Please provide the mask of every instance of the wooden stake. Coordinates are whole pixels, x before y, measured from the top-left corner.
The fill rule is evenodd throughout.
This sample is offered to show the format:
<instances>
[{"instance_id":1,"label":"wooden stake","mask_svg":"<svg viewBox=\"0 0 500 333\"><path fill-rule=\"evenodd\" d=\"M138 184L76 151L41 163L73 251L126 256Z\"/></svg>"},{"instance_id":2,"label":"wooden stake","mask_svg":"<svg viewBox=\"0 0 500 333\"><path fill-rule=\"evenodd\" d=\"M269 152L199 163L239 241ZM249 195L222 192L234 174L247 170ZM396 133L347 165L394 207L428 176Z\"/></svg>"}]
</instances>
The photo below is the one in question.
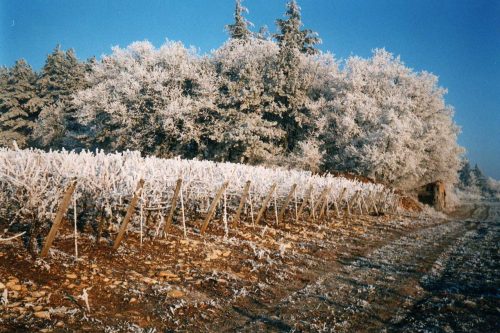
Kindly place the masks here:
<instances>
[{"instance_id":1,"label":"wooden stake","mask_svg":"<svg viewBox=\"0 0 500 333\"><path fill-rule=\"evenodd\" d=\"M302 214L304 209L307 202L307 198L311 195L313 187L311 186L310 185L307 191L305 196L304 196L301 204L296 217L296 223L300 222L299 221L299 219Z\"/></svg>"},{"instance_id":2,"label":"wooden stake","mask_svg":"<svg viewBox=\"0 0 500 333\"><path fill-rule=\"evenodd\" d=\"M286 211L288 205L292 197L295 192L297 185L298 184L293 184L289 193L285 200L279 213L278 222L278 223L282 223L283 221L284 215Z\"/></svg>"},{"instance_id":3,"label":"wooden stake","mask_svg":"<svg viewBox=\"0 0 500 333\"><path fill-rule=\"evenodd\" d=\"M73 181L68 187L65 192L62 200L58 208L55 219L52 225L50 232L46 238L44 246L41 252L41 256L42 258L47 256L50 248L51 247L61 223L71 201L72 195L76 187L76 181Z\"/></svg>"},{"instance_id":4,"label":"wooden stake","mask_svg":"<svg viewBox=\"0 0 500 333\"><path fill-rule=\"evenodd\" d=\"M180 177L177 181L172 200L170 211L165 224L164 230L165 236L169 232L172 222L176 207L177 203L177 198L179 194L182 184L182 180Z\"/></svg>"},{"instance_id":5,"label":"wooden stake","mask_svg":"<svg viewBox=\"0 0 500 333\"><path fill-rule=\"evenodd\" d=\"M311 214L312 218L315 219L315 213L319 205L323 202L325 197L329 190L329 188L325 188L322 192L318 200L314 205L312 209L312 214Z\"/></svg>"},{"instance_id":6,"label":"wooden stake","mask_svg":"<svg viewBox=\"0 0 500 333\"><path fill-rule=\"evenodd\" d=\"M245 186L243 192L242 196L240 200L239 206L236 212L235 216L233 220L232 227L235 228L240 221L240 218L243 207L246 202L250 187L251 183L251 181L247 181Z\"/></svg>"},{"instance_id":7,"label":"wooden stake","mask_svg":"<svg viewBox=\"0 0 500 333\"><path fill-rule=\"evenodd\" d=\"M225 182L219 190L211 204L211 205L208 211L200 232L202 235L205 234L207 228L210 221L221 198L228 185L228 182Z\"/></svg>"},{"instance_id":8,"label":"wooden stake","mask_svg":"<svg viewBox=\"0 0 500 333\"><path fill-rule=\"evenodd\" d=\"M352 200L347 200L347 208L348 214L350 217L351 213L351 203L357 199L358 192L356 191L352 198L350 199Z\"/></svg>"},{"instance_id":9,"label":"wooden stake","mask_svg":"<svg viewBox=\"0 0 500 333\"><path fill-rule=\"evenodd\" d=\"M377 216L379 215L378 209L373 198L373 196L371 196L370 199L371 202Z\"/></svg>"},{"instance_id":10,"label":"wooden stake","mask_svg":"<svg viewBox=\"0 0 500 333\"><path fill-rule=\"evenodd\" d=\"M337 201L339 206L338 208L340 208L340 206L342 203L342 201L344 197L345 193L347 189L344 187ZM339 213L338 216L339 217L340 217Z\"/></svg>"},{"instance_id":11,"label":"wooden stake","mask_svg":"<svg viewBox=\"0 0 500 333\"><path fill-rule=\"evenodd\" d=\"M295 215L295 219L297 222L298 210L297 193L297 191L295 188L294 195L294 201Z\"/></svg>"},{"instance_id":12,"label":"wooden stake","mask_svg":"<svg viewBox=\"0 0 500 333\"><path fill-rule=\"evenodd\" d=\"M367 215L369 215L370 211L369 213L369 208L364 199L363 195L361 193L360 198L362 206L364 206L364 207L366 211Z\"/></svg>"},{"instance_id":13,"label":"wooden stake","mask_svg":"<svg viewBox=\"0 0 500 333\"><path fill-rule=\"evenodd\" d=\"M78 240L77 221L77 210L76 197L73 197L73 210L74 228L74 237L75 255L75 259L78 259Z\"/></svg>"},{"instance_id":14,"label":"wooden stake","mask_svg":"<svg viewBox=\"0 0 500 333\"><path fill-rule=\"evenodd\" d=\"M100 215L98 226L96 241L97 244L99 244L99 243L103 228L105 219L105 207L103 207L103 208Z\"/></svg>"},{"instance_id":15,"label":"wooden stake","mask_svg":"<svg viewBox=\"0 0 500 333\"><path fill-rule=\"evenodd\" d=\"M274 183L271 187L271 188L268 194L264 200L262 204L262 206L259 212L255 221L255 224L258 225L265 211L273 193L274 192L277 185Z\"/></svg>"},{"instance_id":16,"label":"wooden stake","mask_svg":"<svg viewBox=\"0 0 500 333\"><path fill-rule=\"evenodd\" d=\"M319 217L320 221L325 215L326 210L328 206L328 195L331 189L327 188L325 194L324 193L323 203L320 209L320 213Z\"/></svg>"},{"instance_id":17,"label":"wooden stake","mask_svg":"<svg viewBox=\"0 0 500 333\"><path fill-rule=\"evenodd\" d=\"M185 216L184 201L183 194L183 190L181 185L180 192L181 212L182 216L182 222L184 238L186 239L187 237L186 221Z\"/></svg>"},{"instance_id":18,"label":"wooden stake","mask_svg":"<svg viewBox=\"0 0 500 333\"><path fill-rule=\"evenodd\" d=\"M335 200L333 200L333 203L337 219L338 218L340 218L340 216L338 206Z\"/></svg>"},{"instance_id":19,"label":"wooden stake","mask_svg":"<svg viewBox=\"0 0 500 333\"><path fill-rule=\"evenodd\" d=\"M125 216L120 227L119 231L114 243L113 248L115 250L117 250L124 236L129 222L132 217L144 184L144 180L142 178L137 185L136 189L130 202Z\"/></svg>"},{"instance_id":20,"label":"wooden stake","mask_svg":"<svg viewBox=\"0 0 500 333\"><path fill-rule=\"evenodd\" d=\"M274 204L275 220L277 226L278 224L278 217L277 202L277 198L276 191L275 191L273 196L274 198Z\"/></svg>"},{"instance_id":21,"label":"wooden stake","mask_svg":"<svg viewBox=\"0 0 500 333\"><path fill-rule=\"evenodd\" d=\"M251 192L249 192L249 198L250 208L250 212L252 224L252 226L255 226L254 217L253 203L252 196Z\"/></svg>"}]
</instances>

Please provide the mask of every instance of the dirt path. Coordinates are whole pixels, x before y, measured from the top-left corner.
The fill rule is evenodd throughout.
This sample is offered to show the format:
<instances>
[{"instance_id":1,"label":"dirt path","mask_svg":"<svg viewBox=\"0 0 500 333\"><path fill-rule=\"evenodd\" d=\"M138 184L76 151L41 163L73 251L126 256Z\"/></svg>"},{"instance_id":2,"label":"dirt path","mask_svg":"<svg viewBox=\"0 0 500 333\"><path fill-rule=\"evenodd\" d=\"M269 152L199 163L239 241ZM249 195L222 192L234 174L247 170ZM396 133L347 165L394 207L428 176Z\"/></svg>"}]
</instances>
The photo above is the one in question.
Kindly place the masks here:
<instances>
[{"instance_id":1,"label":"dirt path","mask_svg":"<svg viewBox=\"0 0 500 333\"><path fill-rule=\"evenodd\" d=\"M253 298L227 308L228 313L222 322L215 323L210 329L216 331L275 331L279 332L300 331L376 332L384 331L477 332L493 332L499 330L500 309L499 296L500 278L498 249L499 239L499 205L481 205L475 207L471 219L446 221L406 233L383 234L391 239L384 244L383 240L373 241L375 229L369 229L363 236L351 239L354 244L346 244L346 252L340 254L336 260L316 269L316 279L275 302L265 305ZM363 237L373 245L364 249L364 253L356 253L355 242L363 242Z\"/></svg>"}]
</instances>

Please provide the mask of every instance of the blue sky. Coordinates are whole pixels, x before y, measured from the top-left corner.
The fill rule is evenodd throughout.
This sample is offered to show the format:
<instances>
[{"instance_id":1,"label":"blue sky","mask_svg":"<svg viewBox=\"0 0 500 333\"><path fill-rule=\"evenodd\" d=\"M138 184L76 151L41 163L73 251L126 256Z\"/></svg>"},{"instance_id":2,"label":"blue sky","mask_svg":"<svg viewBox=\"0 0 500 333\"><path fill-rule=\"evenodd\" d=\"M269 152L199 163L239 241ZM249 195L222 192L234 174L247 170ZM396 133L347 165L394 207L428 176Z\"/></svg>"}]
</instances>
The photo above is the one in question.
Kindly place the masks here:
<instances>
[{"instance_id":1,"label":"blue sky","mask_svg":"<svg viewBox=\"0 0 500 333\"><path fill-rule=\"evenodd\" d=\"M474 163L478 163L486 174L500 180L500 0L300 0L305 26L318 32L323 40L322 49L332 51L340 60L352 55L368 57L372 49L382 47L397 55L411 68L433 72L440 77L440 85L448 89L447 102L456 108L455 120L463 128L459 141L468 151L467 156ZM232 21L234 0L156 0L152 1L108 0L0 0L0 65L11 66L17 58L25 58L36 70L41 67L47 54L59 43L64 49L73 48L81 59L109 53L112 45L125 46L136 40L148 40L159 47L167 38L198 47L204 53L216 48L228 38L223 26ZM283 16L285 0L246 0L243 4L251 10L247 18L255 24L255 29L266 24L271 32L275 31L275 19Z\"/></svg>"}]
</instances>

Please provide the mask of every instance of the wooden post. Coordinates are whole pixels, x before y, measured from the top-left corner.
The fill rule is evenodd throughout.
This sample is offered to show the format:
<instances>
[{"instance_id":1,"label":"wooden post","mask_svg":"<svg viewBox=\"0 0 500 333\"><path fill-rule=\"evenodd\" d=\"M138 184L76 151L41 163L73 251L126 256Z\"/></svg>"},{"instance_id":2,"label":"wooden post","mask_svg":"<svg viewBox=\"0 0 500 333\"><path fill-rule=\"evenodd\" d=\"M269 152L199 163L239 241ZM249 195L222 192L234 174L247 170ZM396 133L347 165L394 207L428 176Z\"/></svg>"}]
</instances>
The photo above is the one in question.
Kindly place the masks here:
<instances>
[{"instance_id":1,"label":"wooden post","mask_svg":"<svg viewBox=\"0 0 500 333\"><path fill-rule=\"evenodd\" d=\"M351 213L351 203L357 199L357 195L358 193L357 190L349 202L349 200L347 200L347 208L348 214L350 217Z\"/></svg>"},{"instance_id":2,"label":"wooden post","mask_svg":"<svg viewBox=\"0 0 500 333\"><path fill-rule=\"evenodd\" d=\"M314 220L315 218L315 213L318 207L323 201L325 197L329 190L328 188L325 188L322 192L318 200L314 205L312 209L312 213L309 219L311 219L311 216Z\"/></svg>"},{"instance_id":3,"label":"wooden post","mask_svg":"<svg viewBox=\"0 0 500 333\"><path fill-rule=\"evenodd\" d=\"M256 223L258 225L265 211L273 193L274 192L277 185L274 183L271 187L271 188L268 194L263 202L262 206L259 212L255 221L255 225Z\"/></svg>"},{"instance_id":4,"label":"wooden post","mask_svg":"<svg viewBox=\"0 0 500 333\"><path fill-rule=\"evenodd\" d=\"M344 197L345 193L347 189L344 187L337 201L338 201L339 209L340 207L340 206ZM338 215L340 214L336 214ZM337 216L339 217L341 216Z\"/></svg>"},{"instance_id":5,"label":"wooden post","mask_svg":"<svg viewBox=\"0 0 500 333\"><path fill-rule=\"evenodd\" d=\"M105 217L105 206L103 206L100 216L98 226L96 239L96 243L99 244L100 238L102 233Z\"/></svg>"},{"instance_id":6,"label":"wooden post","mask_svg":"<svg viewBox=\"0 0 500 333\"><path fill-rule=\"evenodd\" d=\"M377 216L379 215L378 209L373 198L373 196L370 196L370 200Z\"/></svg>"},{"instance_id":7,"label":"wooden post","mask_svg":"<svg viewBox=\"0 0 500 333\"><path fill-rule=\"evenodd\" d=\"M284 215L286 211L286 209L296 189L297 185L298 184L293 184L290 191L283 204L279 213L278 222L278 223L282 223L283 221Z\"/></svg>"},{"instance_id":8,"label":"wooden post","mask_svg":"<svg viewBox=\"0 0 500 333\"><path fill-rule=\"evenodd\" d=\"M77 182L73 181L68 187L65 192L63 196L62 200L58 208L55 219L52 225L50 232L46 238L45 243L41 252L41 257L46 257L48 254L50 247L51 247L61 223L70 203L72 195L76 187Z\"/></svg>"},{"instance_id":9,"label":"wooden post","mask_svg":"<svg viewBox=\"0 0 500 333\"><path fill-rule=\"evenodd\" d=\"M356 203L358 207L358 208L361 216L363 213L363 211L361 202L360 197L361 199L361 192L362 194L361 190L358 190L356 194L357 194L356 201Z\"/></svg>"},{"instance_id":10,"label":"wooden post","mask_svg":"<svg viewBox=\"0 0 500 333\"><path fill-rule=\"evenodd\" d=\"M333 200L333 203L337 219L338 218L340 218L340 216L338 206L335 200Z\"/></svg>"},{"instance_id":11,"label":"wooden post","mask_svg":"<svg viewBox=\"0 0 500 333\"><path fill-rule=\"evenodd\" d=\"M247 181L245 186L243 192L242 196L240 200L239 206L235 214L232 225L233 228L236 228L237 224L240 222L240 218L243 207L246 202L248 195L251 183L251 181Z\"/></svg>"},{"instance_id":12,"label":"wooden post","mask_svg":"<svg viewBox=\"0 0 500 333\"><path fill-rule=\"evenodd\" d=\"M219 190L211 204L211 205L208 211L200 232L203 235L205 233L209 223L215 211L216 207L228 185L228 182L225 182Z\"/></svg>"},{"instance_id":13,"label":"wooden post","mask_svg":"<svg viewBox=\"0 0 500 333\"><path fill-rule=\"evenodd\" d=\"M365 200L364 199L363 194L360 195L361 204L365 209L368 216L370 212L369 209L368 205L367 205Z\"/></svg>"},{"instance_id":14,"label":"wooden post","mask_svg":"<svg viewBox=\"0 0 500 333\"><path fill-rule=\"evenodd\" d=\"M130 202L125 216L120 227L119 231L114 243L113 248L115 250L117 250L124 236L129 222L132 217L144 184L144 180L142 178L137 185L136 189Z\"/></svg>"},{"instance_id":15,"label":"wooden post","mask_svg":"<svg viewBox=\"0 0 500 333\"><path fill-rule=\"evenodd\" d=\"M326 209L328 205L328 195L331 189L327 188L323 199L323 203L320 209L320 212L319 219L322 219L324 217L326 210Z\"/></svg>"},{"instance_id":16,"label":"wooden post","mask_svg":"<svg viewBox=\"0 0 500 333\"><path fill-rule=\"evenodd\" d=\"M183 179L179 178L176 183L176 186L174 192L168 217L164 227L164 231L165 235L169 232L172 222L176 207L177 203L177 198L179 194L182 184L182 180Z\"/></svg>"},{"instance_id":17,"label":"wooden post","mask_svg":"<svg viewBox=\"0 0 500 333\"><path fill-rule=\"evenodd\" d=\"M308 189L305 196L304 196L301 204L296 217L296 221L298 224L299 219L302 214L304 209L307 202L307 199L310 195L312 191L312 184Z\"/></svg>"}]
</instances>

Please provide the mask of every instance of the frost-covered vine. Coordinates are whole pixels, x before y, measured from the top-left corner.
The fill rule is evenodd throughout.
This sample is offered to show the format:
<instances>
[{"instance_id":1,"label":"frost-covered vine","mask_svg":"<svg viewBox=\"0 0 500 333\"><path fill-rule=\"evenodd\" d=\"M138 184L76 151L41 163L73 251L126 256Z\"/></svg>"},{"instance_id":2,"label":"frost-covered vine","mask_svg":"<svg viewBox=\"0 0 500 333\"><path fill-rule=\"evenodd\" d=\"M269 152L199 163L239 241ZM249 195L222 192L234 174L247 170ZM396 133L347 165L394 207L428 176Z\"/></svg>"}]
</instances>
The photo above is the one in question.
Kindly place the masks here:
<instances>
[{"instance_id":1,"label":"frost-covered vine","mask_svg":"<svg viewBox=\"0 0 500 333\"><path fill-rule=\"evenodd\" d=\"M367 198L373 198L390 204L398 198L392 191L380 184L363 183L339 177L314 175L310 172L253 166L240 164L178 159L164 159L153 157L143 157L137 152L127 152L108 154L101 152L45 152L37 150L18 150L0 149L0 185L1 217L5 218L7 213L19 217L23 221L28 215L33 220L48 222L53 220L60 199L65 189L71 181L76 180L78 184L74 197L80 207L78 211L87 214L85 218L96 219L99 214L118 217L115 221L120 222L119 212L124 210L140 179L145 181L138 209L166 214L170 206L177 180L182 178L182 211L186 213L185 219L203 214L208 208L216 193L224 183L228 182L223 203L227 218L231 219L238 206L246 182L251 181L248 204L260 205L274 184L276 184L275 197L269 203L276 213L295 184L294 199L288 202L290 216L294 218L298 202L317 200L327 188L328 202L347 202L362 193ZM138 226L140 221L140 214L136 214ZM250 207L247 211L253 214L254 208Z\"/></svg>"}]
</instances>

